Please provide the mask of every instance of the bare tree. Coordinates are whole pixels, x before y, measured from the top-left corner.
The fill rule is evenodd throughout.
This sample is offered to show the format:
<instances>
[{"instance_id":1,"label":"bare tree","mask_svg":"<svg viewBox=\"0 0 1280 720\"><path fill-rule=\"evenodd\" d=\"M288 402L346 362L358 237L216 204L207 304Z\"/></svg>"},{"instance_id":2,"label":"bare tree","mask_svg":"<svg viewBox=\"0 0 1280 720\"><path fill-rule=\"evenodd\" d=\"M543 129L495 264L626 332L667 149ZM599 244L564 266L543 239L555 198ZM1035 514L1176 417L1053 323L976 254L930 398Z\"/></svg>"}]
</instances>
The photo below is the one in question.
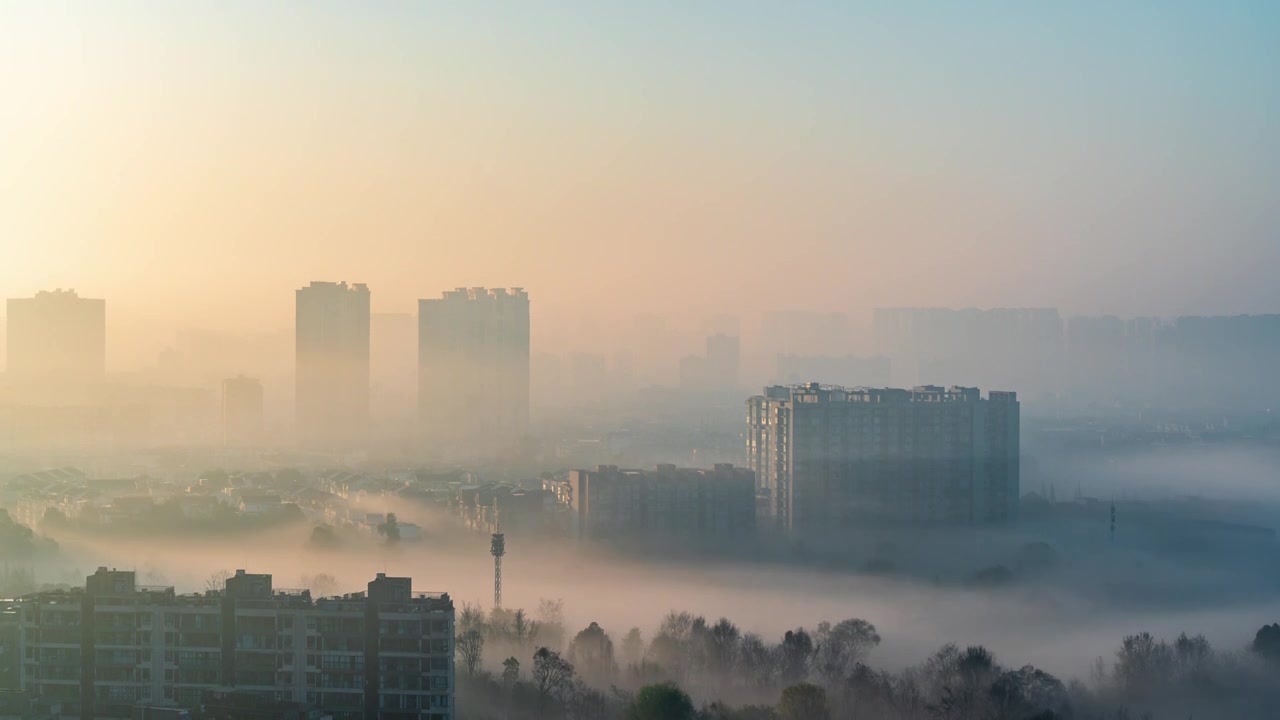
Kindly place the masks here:
<instances>
[{"instance_id":1,"label":"bare tree","mask_svg":"<svg viewBox=\"0 0 1280 720\"><path fill-rule=\"evenodd\" d=\"M220 591L225 590L226 580L234 576L232 572L225 570L219 570L210 574L205 582L205 591Z\"/></svg>"},{"instance_id":2,"label":"bare tree","mask_svg":"<svg viewBox=\"0 0 1280 720\"><path fill-rule=\"evenodd\" d=\"M326 573L318 573L311 576L304 575L300 579L302 587L310 590L315 597L327 597L336 593L338 588L338 581L333 575Z\"/></svg>"},{"instance_id":3,"label":"bare tree","mask_svg":"<svg viewBox=\"0 0 1280 720\"><path fill-rule=\"evenodd\" d=\"M485 612L478 604L465 602L457 618L457 623L460 633L463 634L471 630L480 631L484 628L486 619Z\"/></svg>"},{"instance_id":4,"label":"bare tree","mask_svg":"<svg viewBox=\"0 0 1280 720\"><path fill-rule=\"evenodd\" d=\"M543 598L539 600L538 619L544 644L558 649L563 647L566 633L563 599L553 599Z\"/></svg>"},{"instance_id":5,"label":"bare tree","mask_svg":"<svg viewBox=\"0 0 1280 720\"><path fill-rule=\"evenodd\" d=\"M535 653L532 676L535 687L542 698L555 698L563 702L567 694L572 690L574 683L574 668L572 664L562 658L558 653L542 647Z\"/></svg>"},{"instance_id":6,"label":"bare tree","mask_svg":"<svg viewBox=\"0 0 1280 720\"><path fill-rule=\"evenodd\" d=\"M456 637L455 642L457 654L461 657L467 669L469 675L475 675L480 666L485 639L479 630L472 629L464 632Z\"/></svg>"},{"instance_id":7,"label":"bare tree","mask_svg":"<svg viewBox=\"0 0 1280 720\"><path fill-rule=\"evenodd\" d=\"M522 651L534 642L540 629L540 623L529 618L528 614L522 609L517 609L512 617L511 632L518 650Z\"/></svg>"}]
</instances>

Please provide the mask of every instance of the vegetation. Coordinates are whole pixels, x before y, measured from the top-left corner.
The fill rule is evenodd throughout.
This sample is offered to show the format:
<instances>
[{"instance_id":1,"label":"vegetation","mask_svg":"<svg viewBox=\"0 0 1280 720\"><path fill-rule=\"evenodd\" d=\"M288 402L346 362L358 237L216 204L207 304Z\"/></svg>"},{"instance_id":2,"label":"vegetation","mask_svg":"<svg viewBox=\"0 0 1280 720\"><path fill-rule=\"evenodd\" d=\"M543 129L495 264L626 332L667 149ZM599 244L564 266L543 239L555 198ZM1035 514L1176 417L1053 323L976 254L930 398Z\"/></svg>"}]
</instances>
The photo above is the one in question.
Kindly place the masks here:
<instances>
[{"instance_id":1,"label":"vegetation","mask_svg":"<svg viewBox=\"0 0 1280 720\"><path fill-rule=\"evenodd\" d=\"M1007 667L986 647L946 644L921 663L890 673L867 664L882 638L873 623L857 618L788 631L775 643L742 631L726 617L710 624L704 617L673 611L664 616L647 645L638 627L628 630L617 647L604 627L593 621L571 638L565 657L541 635L544 620L515 623L522 610L485 613L476 605L463 605L459 613L459 720L650 720L1046 720L1153 720L1193 717L1270 718L1280 698L1280 624L1262 627L1248 652L1219 652L1202 636L1181 635L1170 643L1143 632L1122 637L1111 662L1098 659L1090 686L1078 681L1067 682L1031 665ZM490 673L483 654L493 645L512 649L539 637L537 650L495 654ZM563 617L563 604L553 603L556 617ZM520 669L526 660L533 670L525 675Z\"/></svg>"}]
</instances>

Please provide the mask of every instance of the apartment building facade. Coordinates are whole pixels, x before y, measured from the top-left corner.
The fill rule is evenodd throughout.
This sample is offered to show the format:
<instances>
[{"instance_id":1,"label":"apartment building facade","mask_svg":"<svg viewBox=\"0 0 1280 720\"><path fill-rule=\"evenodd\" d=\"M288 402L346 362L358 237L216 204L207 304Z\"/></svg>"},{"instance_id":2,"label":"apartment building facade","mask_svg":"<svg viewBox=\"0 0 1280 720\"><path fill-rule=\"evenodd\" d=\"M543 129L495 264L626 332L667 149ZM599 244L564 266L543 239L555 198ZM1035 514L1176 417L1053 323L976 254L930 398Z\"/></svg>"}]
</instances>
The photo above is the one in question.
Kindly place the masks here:
<instances>
[{"instance_id":1,"label":"apartment building facade","mask_svg":"<svg viewBox=\"0 0 1280 720\"><path fill-rule=\"evenodd\" d=\"M854 523L877 522L935 524L975 524L1004 522L1015 518L1019 493L1019 405L1015 393L992 391L984 398L977 388L920 386L910 389L846 388L815 384L767 387L764 394L748 399L746 452L761 491L769 496L769 514L781 529L795 533L836 530Z\"/></svg>"},{"instance_id":2,"label":"apartment building facade","mask_svg":"<svg viewBox=\"0 0 1280 720\"><path fill-rule=\"evenodd\" d=\"M136 705L198 708L205 694L230 690L313 706L338 720L450 720L454 717L453 606L448 594L414 593L411 579L378 575L364 592L313 600L307 591L275 590L270 575L239 572L226 580L225 590L178 596L171 587L138 586L134 572L99 568L82 589L27 595L11 605L18 628L19 686L38 697L57 700L79 718L128 718Z\"/></svg>"},{"instance_id":3,"label":"apartment building facade","mask_svg":"<svg viewBox=\"0 0 1280 720\"><path fill-rule=\"evenodd\" d=\"M601 465L595 470L570 470L562 495L570 510L570 534L579 539L628 538L646 536L653 538L670 537L716 539L740 539L754 535L756 513L755 480L751 470L727 464L719 464L710 469L678 468L673 465L659 465L653 471L624 469L611 465Z\"/></svg>"}]
</instances>

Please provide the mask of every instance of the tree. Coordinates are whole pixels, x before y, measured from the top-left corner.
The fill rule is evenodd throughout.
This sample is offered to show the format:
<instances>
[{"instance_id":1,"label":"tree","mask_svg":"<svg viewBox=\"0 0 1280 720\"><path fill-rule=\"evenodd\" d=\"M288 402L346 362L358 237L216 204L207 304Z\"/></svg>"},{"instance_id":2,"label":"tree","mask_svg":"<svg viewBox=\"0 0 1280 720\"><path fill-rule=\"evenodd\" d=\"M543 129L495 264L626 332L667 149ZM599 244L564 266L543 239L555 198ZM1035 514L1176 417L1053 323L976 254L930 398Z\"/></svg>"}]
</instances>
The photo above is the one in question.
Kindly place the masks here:
<instances>
[{"instance_id":1,"label":"tree","mask_svg":"<svg viewBox=\"0 0 1280 720\"><path fill-rule=\"evenodd\" d=\"M753 633L747 633L742 638L739 644L738 666L744 680L748 686L760 689L772 687L774 679L775 659L773 651L760 636Z\"/></svg>"},{"instance_id":2,"label":"tree","mask_svg":"<svg viewBox=\"0 0 1280 720\"><path fill-rule=\"evenodd\" d=\"M722 618L710 628L707 637L707 642L709 669L719 679L725 679L737 661L742 634L738 627L726 618Z\"/></svg>"},{"instance_id":3,"label":"tree","mask_svg":"<svg viewBox=\"0 0 1280 720\"><path fill-rule=\"evenodd\" d=\"M779 647L779 672L781 681L788 684L799 683L807 677L814 652L814 646L811 636L802 628L798 628L794 631L786 631Z\"/></svg>"},{"instance_id":4,"label":"tree","mask_svg":"<svg viewBox=\"0 0 1280 720\"><path fill-rule=\"evenodd\" d=\"M1252 651L1269 662L1280 664L1280 623L1274 623L1269 625L1265 625L1257 631L1250 647Z\"/></svg>"},{"instance_id":5,"label":"tree","mask_svg":"<svg viewBox=\"0 0 1280 720\"><path fill-rule=\"evenodd\" d=\"M1169 678L1174 664L1173 650L1164 642L1156 640L1150 633L1144 632L1125 637L1117 654L1117 660L1114 671L1120 688L1132 696L1144 695L1152 691L1163 681Z\"/></svg>"},{"instance_id":6,"label":"tree","mask_svg":"<svg viewBox=\"0 0 1280 720\"><path fill-rule=\"evenodd\" d=\"M31 529L13 520L6 509L0 509L0 556L27 558L34 552L36 545L34 534Z\"/></svg>"},{"instance_id":7,"label":"tree","mask_svg":"<svg viewBox=\"0 0 1280 720\"><path fill-rule=\"evenodd\" d=\"M341 548L341 541L333 528L327 525L318 525L313 530L308 541L308 545L311 549L321 551L332 551Z\"/></svg>"},{"instance_id":8,"label":"tree","mask_svg":"<svg viewBox=\"0 0 1280 720\"><path fill-rule=\"evenodd\" d=\"M534 642L539 632L540 627L538 622L531 619L523 608L516 610L512 616L510 628L511 634L518 650L523 651Z\"/></svg>"},{"instance_id":9,"label":"tree","mask_svg":"<svg viewBox=\"0 0 1280 720\"><path fill-rule=\"evenodd\" d=\"M1190 638L1185 632L1180 634L1173 644L1173 650L1178 669L1185 681L1195 678L1202 679L1206 672L1206 668L1213 654L1213 649L1203 633Z\"/></svg>"},{"instance_id":10,"label":"tree","mask_svg":"<svg viewBox=\"0 0 1280 720\"><path fill-rule=\"evenodd\" d=\"M782 720L825 720L829 715L825 690L820 686L809 683L799 683L787 687L783 692L778 707L778 713Z\"/></svg>"},{"instance_id":11,"label":"tree","mask_svg":"<svg viewBox=\"0 0 1280 720\"><path fill-rule=\"evenodd\" d=\"M558 653L542 646L534 655L534 664L532 674L534 684L540 697L544 699L555 698L563 702L573 687L574 675L574 668L572 664L562 658Z\"/></svg>"},{"instance_id":12,"label":"tree","mask_svg":"<svg viewBox=\"0 0 1280 720\"><path fill-rule=\"evenodd\" d=\"M473 629L464 632L456 637L455 642L457 653L462 659L469 675L474 676L479 668L481 660L485 639L479 630Z\"/></svg>"},{"instance_id":13,"label":"tree","mask_svg":"<svg viewBox=\"0 0 1280 720\"><path fill-rule=\"evenodd\" d=\"M461 612L457 615L457 625L460 632L464 633L472 630L481 631L485 628L486 622L484 610L477 604L464 601Z\"/></svg>"},{"instance_id":14,"label":"tree","mask_svg":"<svg viewBox=\"0 0 1280 720\"><path fill-rule=\"evenodd\" d=\"M991 686L989 692L999 716L1020 718L1031 717L1047 712L1055 716L1064 715L1070 710L1067 690L1063 683L1050 674L1029 665L1015 671L1008 671L999 676Z\"/></svg>"},{"instance_id":15,"label":"tree","mask_svg":"<svg viewBox=\"0 0 1280 720\"><path fill-rule=\"evenodd\" d=\"M541 598L536 616L540 627L540 634L544 643L548 647L559 649L563 646L565 638L565 628L564 603L563 599L555 599Z\"/></svg>"},{"instance_id":16,"label":"tree","mask_svg":"<svg viewBox=\"0 0 1280 720\"><path fill-rule=\"evenodd\" d=\"M863 659L869 651L880 643L881 639L874 625L864 620L853 618L841 622L834 626L825 622L820 624L817 633L817 671L832 687L847 679L856 665Z\"/></svg>"},{"instance_id":17,"label":"tree","mask_svg":"<svg viewBox=\"0 0 1280 720\"><path fill-rule=\"evenodd\" d=\"M210 574L205 582L205 591L224 591L227 579L234 576L232 572L225 570L219 570Z\"/></svg>"},{"instance_id":18,"label":"tree","mask_svg":"<svg viewBox=\"0 0 1280 720\"><path fill-rule=\"evenodd\" d=\"M337 580L334 576L327 573L318 573L311 576L303 576L301 579L302 586L310 590L315 597L328 597L336 594L339 585Z\"/></svg>"},{"instance_id":19,"label":"tree","mask_svg":"<svg viewBox=\"0 0 1280 720\"><path fill-rule=\"evenodd\" d=\"M385 521L378 526L379 533L386 537L388 543L396 543L400 541L400 530L397 518L395 513L388 513Z\"/></svg>"},{"instance_id":20,"label":"tree","mask_svg":"<svg viewBox=\"0 0 1280 720\"><path fill-rule=\"evenodd\" d=\"M520 679L520 665L518 659L513 656L506 659L503 663L503 682L506 687L511 687Z\"/></svg>"},{"instance_id":21,"label":"tree","mask_svg":"<svg viewBox=\"0 0 1280 720\"><path fill-rule=\"evenodd\" d=\"M643 686L630 704L626 714L627 720L693 720L696 716L694 707L689 696L672 682Z\"/></svg>"},{"instance_id":22,"label":"tree","mask_svg":"<svg viewBox=\"0 0 1280 720\"><path fill-rule=\"evenodd\" d=\"M624 637L621 644L621 659L627 668L638 665L643 660L644 644L642 635L639 627L632 627Z\"/></svg>"},{"instance_id":23,"label":"tree","mask_svg":"<svg viewBox=\"0 0 1280 720\"><path fill-rule=\"evenodd\" d=\"M610 638L596 622L591 622L589 626L576 635L570 645L569 652L570 659L583 675L597 682L608 681L613 675L616 667L614 661L613 644Z\"/></svg>"}]
</instances>

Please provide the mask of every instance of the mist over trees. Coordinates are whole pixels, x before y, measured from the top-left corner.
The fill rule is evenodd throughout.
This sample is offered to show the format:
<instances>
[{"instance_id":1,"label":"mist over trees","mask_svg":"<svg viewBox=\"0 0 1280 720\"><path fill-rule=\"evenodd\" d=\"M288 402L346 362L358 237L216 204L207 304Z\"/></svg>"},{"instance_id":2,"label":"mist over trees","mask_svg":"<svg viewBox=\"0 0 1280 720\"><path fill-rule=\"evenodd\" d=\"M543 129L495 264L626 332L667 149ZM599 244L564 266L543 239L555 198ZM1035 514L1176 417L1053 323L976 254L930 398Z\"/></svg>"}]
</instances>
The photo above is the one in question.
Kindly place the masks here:
<instances>
[{"instance_id":1,"label":"mist over trees","mask_svg":"<svg viewBox=\"0 0 1280 720\"><path fill-rule=\"evenodd\" d=\"M773 641L743 630L726 617L713 622L683 610L666 613L647 642L639 628L628 629L617 644L607 629L594 621L574 634L565 647L545 644L537 631L515 630L521 610L498 610L488 614L469 603L458 612L459 719L571 720L880 720L1127 720L1196 717L1269 718L1280 699L1280 624L1264 626L1246 650L1220 651L1202 635L1181 634L1169 642L1142 631L1119 638L1114 650L1096 660L1088 681L1058 677L1032 665L1009 663L982 645L945 644L915 664L893 669L875 668L873 657L883 638L874 624L861 618L819 622L812 631L797 626ZM549 603L562 614L563 603Z\"/></svg>"}]
</instances>

